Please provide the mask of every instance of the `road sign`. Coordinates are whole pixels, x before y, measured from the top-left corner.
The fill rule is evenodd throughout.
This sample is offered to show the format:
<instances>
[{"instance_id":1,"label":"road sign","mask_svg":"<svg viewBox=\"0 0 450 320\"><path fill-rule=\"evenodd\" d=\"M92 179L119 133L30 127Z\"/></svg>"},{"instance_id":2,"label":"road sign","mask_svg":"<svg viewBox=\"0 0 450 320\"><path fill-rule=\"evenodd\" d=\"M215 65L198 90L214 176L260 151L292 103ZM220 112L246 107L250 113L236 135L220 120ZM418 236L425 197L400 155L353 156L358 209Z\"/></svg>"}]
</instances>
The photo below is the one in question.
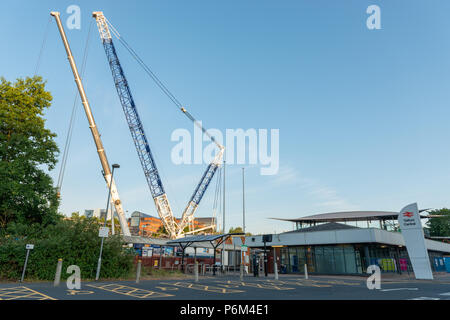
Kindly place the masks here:
<instances>
[{"instance_id":1,"label":"road sign","mask_svg":"<svg viewBox=\"0 0 450 320\"><path fill-rule=\"evenodd\" d=\"M241 250L242 252L246 252L248 247L245 245L241 245Z\"/></svg>"},{"instance_id":2,"label":"road sign","mask_svg":"<svg viewBox=\"0 0 450 320\"><path fill-rule=\"evenodd\" d=\"M34 244L26 244L26 249L27 251L25 261L21 278L20 282L23 282L26 270L28 260L29 256L30 250L34 249Z\"/></svg>"},{"instance_id":3,"label":"road sign","mask_svg":"<svg viewBox=\"0 0 450 320\"><path fill-rule=\"evenodd\" d=\"M101 227L99 230L99 237L104 237L104 238L108 237L109 232L109 228L107 227Z\"/></svg>"}]
</instances>

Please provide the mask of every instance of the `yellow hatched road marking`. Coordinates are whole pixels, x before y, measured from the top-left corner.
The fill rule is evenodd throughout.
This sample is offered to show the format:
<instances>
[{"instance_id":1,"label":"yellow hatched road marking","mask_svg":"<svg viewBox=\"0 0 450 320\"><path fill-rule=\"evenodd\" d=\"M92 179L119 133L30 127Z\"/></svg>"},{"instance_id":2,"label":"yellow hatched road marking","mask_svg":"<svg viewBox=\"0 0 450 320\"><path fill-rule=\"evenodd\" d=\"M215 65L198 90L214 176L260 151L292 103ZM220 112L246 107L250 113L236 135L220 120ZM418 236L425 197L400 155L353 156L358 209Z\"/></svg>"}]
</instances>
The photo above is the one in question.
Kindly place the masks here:
<instances>
[{"instance_id":1,"label":"yellow hatched road marking","mask_svg":"<svg viewBox=\"0 0 450 320\"><path fill-rule=\"evenodd\" d=\"M260 280L262 281L266 281L270 283L277 284L295 285L300 286L319 287L331 287L331 285L327 284L319 284L312 280L308 280L302 281L299 280L295 281L286 281L268 280Z\"/></svg>"},{"instance_id":2,"label":"yellow hatched road marking","mask_svg":"<svg viewBox=\"0 0 450 320\"><path fill-rule=\"evenodd\" d=\"M218 285L229 287L240 287L238 286L247 287L253 287L262 289L283 290L292 290L295 288L283 287L279 286L278 283L269 283L265 284L255 283L244 282L238 281L233 281L229 280L224 284L220 284ZM220 281L216 281L216 282L221 283Z\"/></svg>"},{"instance_id":3,"label":"yellow hatched road marking","mask_svg":"<svg viewBox=\"0 0 450 320\"><path fill-rule=\"evenodd\" d=\"M0 289L0 300L10 300L23 299L46 300L57 300L44 294L31 289L24 286L19 286L21 287L6 288Z\"/></svg>"},{"instance_id":4,"label":"yellow hatched road marking","mask_svg":"<svg viewBox=\"0 0 450 320\"><path fill-rule=\"evenodd\" d=\"M345 285L354 286L358 286L362 283L354 283L348 282L337 280L333 280L331 281L323 281L323 282L332 284Z\"/></svg>"},{"instance_id":5,"label":"yellow hatched road marking","mask_svg":"<svg viewBox=\"0 0 450 320\"><path fill-rule=\"evenodd\" d=\"M98 285L92 285L88 284L88 286L115 293L133 297L140 298L146 298L150 297L152 298L169 297L174 295L164 293L151 291L143 289L131 287L123 285L116 284Z\"/></svg>"},{"instance_id":6,"label":"yellow hatched road marking","mask_svg":"<svg viewBox=\"0 0 450 320\"><path fill-rule=\"evenodd\" d=\"M209 286L184 282L176 282L174 283L160 283L162 284L185 288L196 290L212 292L221 293L225 294L228 293L235 293L246 292L241 290L236 290L218 287L213 286Z\"/></svg>"},{"instance_id":7,"label":"yellow hatched road marking","mask_svg":"<svg viewBox=\"0 0 450 320\"><path fill-rule=\"evenodd\" d=\"M84 295L91 294L95 293L92 291L82 290L74 289L76 290L70 289L72 290L67 290L67 295Z\"/></svg>"},{"instance_id":8,"label":"yellow hatched road marking","mask_svg":"<svg viewBox=\"0 0 450 320\"><path fill-rule=\"evenodd\" d=\"M165 287L157 286L155 287L163 291L176 291L179 289L177 288L169 287Z\"/></svg>"}]
</instances>

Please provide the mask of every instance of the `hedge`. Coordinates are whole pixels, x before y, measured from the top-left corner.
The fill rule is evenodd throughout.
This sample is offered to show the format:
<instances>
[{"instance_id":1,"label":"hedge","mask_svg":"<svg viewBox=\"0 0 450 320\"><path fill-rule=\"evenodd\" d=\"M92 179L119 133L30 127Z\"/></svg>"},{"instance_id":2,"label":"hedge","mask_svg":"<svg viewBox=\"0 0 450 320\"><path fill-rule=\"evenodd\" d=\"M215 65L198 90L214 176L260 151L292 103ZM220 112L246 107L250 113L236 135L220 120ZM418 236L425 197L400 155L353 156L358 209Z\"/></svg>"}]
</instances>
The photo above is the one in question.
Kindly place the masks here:
<instances>
[{"instance_id":1,"label":"hedge","mask_svg":"<svg viewBox=\"0 0 450 320\"><path fill-rule=\"evenodd\" d=\"M25 278L29 280L54 280L57 262L59 258L63 259L62 280L71 275L66 273L68 265L76 265L80 267L82 280L95 278L101 240L98 236L99 225L97 220L76 217L76 218L62 220L53 225L48 226L44 228L39 225L32 225L10 224L7 230L3 230L0 234L0 280L20 280L25 260L26 252L25 246L29 243L34 244L34 249L30 251ZM128 249L124 247L119 235L107 237L104 242L102 258L101 278L121 278L129 276L133 268L133 253Z\"/></svg>"}]
</instances>

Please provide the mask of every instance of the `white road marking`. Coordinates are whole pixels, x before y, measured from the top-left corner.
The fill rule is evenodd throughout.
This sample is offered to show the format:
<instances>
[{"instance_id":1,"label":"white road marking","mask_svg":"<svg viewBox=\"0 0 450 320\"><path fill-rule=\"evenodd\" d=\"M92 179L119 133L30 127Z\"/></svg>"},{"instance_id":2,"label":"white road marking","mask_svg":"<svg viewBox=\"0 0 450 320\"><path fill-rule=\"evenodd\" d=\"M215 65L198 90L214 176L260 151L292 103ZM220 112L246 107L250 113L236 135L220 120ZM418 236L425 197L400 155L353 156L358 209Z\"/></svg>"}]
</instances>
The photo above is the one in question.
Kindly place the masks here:
<instances>
[{"instance_id":1,"label":"white road marking","mask_svg":"<svg viewBox=\"0 0 450 320\"><path fill-rule=\"evenodd\" d=\"M384 289L380 291L394 291L405 290L409 290L413 291L414 290L418 290L418 288L396 288L392 289Z\"/></svg>"},{"instance_id":2,"label":"white road marking","mask_svg":"<svg viewBox=\"0 0 450 320\"><path fill-rule=\"evenodd\" d=\"M450 296L450 292L446 292L448 293L442 293L439 295Z\"/></svg>"},{"instance_id":3,"label":"white road marking","mask_svg":"<svg viewBox=\"0 0 450 320\"><path fill-rule=\"evenodd\" d=\"M419 298L408 299L411 300L440 300L440 298L426 297L417 297Z\"/></svg>"}]
</instances>

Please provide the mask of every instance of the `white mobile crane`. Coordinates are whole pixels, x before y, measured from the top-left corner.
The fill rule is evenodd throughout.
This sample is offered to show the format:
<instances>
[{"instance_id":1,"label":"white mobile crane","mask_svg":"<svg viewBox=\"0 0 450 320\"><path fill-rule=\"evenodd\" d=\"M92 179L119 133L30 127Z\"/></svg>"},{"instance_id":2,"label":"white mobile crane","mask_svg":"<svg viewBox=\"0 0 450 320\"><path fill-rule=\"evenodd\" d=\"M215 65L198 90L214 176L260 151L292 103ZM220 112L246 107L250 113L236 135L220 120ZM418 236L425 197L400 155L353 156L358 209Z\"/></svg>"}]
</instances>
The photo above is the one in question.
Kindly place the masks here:
<instances>
[{"instance_id":1,"label":"white mobile crane","mask_svg":"<svg viewBox=\"0 0 450 320\"><path fill-rule=\"evenodd\" d=\"M68 58L82 102L89 124L91 131L97 150L98 155L102 166L104 177L108 187L111 189L111 198L118 216L123 235L130 236L130 233L122 205L114 180L111 177L111 171L96 124L80 77L66 36L60 18L60 12L51 12L50 14L55 18Z\"/></svg>"}]
</instances>

